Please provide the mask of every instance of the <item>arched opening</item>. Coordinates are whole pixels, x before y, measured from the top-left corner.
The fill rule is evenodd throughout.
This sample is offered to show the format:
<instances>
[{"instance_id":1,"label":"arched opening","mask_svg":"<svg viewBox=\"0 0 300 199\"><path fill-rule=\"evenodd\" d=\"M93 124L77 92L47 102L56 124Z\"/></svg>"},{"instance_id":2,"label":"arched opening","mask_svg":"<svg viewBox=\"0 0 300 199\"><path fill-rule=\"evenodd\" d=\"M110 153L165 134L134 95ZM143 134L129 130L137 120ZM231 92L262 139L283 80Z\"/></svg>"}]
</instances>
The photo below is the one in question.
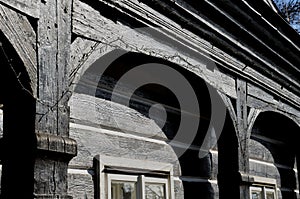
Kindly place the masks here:
<instances>
[{"instance_id":1,"label":"arched opening","mask_svg":"<svg viewBox=\"0 0 300 199\"><path fill-rule=\"evenodd\" d=\"M252 130L251 138L252 148L250 145L250 157L253 161L252 165L256 168L251 170L252 175L270 178L276 180L276 186L278 189L278 198L289 199L297 198L297 190L299 190L299 185L297 181L298 174L296 174L297 168L296 157L299 157L297 143L297 133L299 133L299 126L294 121L283 115L275 112L262 112L256 120ZM264 147L259 147L258 143Z\"/></svg>"},{"instance_id":2,"label":"arched opening","mask_svg":"<svg viewBox=\"0 0 300 199\"><path fill-rule=\"evenodd\" d=\"M86 125L97 126L90 121L96 118L99 127L123 133L119 136L126 134L143 137L143 146L138 142L126 141L126 148L116 153L124 139L123 137L116 138L113 142L115 146L107 146L109 141L104 141L107 147L102 149L99 153L107 155L171 163L174 168L174 188L176 197L183 198L192 198L197 195L203 198L214 198L217 191L215 160L209 150L205 156L199 158L199 153L205 137L209 133L208 131L211 120L212 104L208 85L198 76L175 64L158 58L142 54L129 52L122 55L112 61L106 69L105 63L107 57L91 66L81 78L73 96L77 94L76 102L71 100L71 121ZM183 84L189 84L198 104L189 104L188 111L182 106L181 98L192 98L188 95L177 96L181 93L186 94L185 88ZM95 103L96 115L91 111L87 114L82 114L83 104L92 98L87 97L79 102L80 95L93 95L97 99L87 104ZM85 147L85 141L79 142L79 155L71 161L71 165L80 164L81 147L87 149L81 153L89 154L97 147ZM196 122L186 128L184 132L179 131L182 122L185 117ZM156 73L159 68L155 71L147 70L158 66L163 68L160 74ZM162 141L170 145L162 147L154 144ZM71 129L71 137L82 137ZM172 76L172 71L180 75L182 79ZM178 133L183 133L184 140L178 139ZM135 82L137 80L145 80L142 84ZM118 50L111 53L122 54ZM155 121L155 125L150 125L151 121ZM140 66L144 70L137 70ZM200 112L196 112L198 105ZM142 120L142 116L148 118ZM145 150L144 146L150 146ZM197 126L194 130L192 125ZM191 131L195 131L194 135ZM88 138L80 138L83 140Z\"/></svg>"},{"instance_id":3,"label":"arched opening","mask_svg":"<svg viewBox=\"0 0 300 199\"><path fill-rule=\"evenodd\" d=\"M12 46L0 30L0 60L1 64L0 71L0 103L3 120L3 135L0 139L0 157L2 166L1 187L1 198L13 198L24 197L31 198L33 193L33 166L34 156L33 158L34 138L35 110L35 100L31 94L29 77L23 63ZM18 187L18 191L16 191L16 187Z\"/></svg>"}]
</instances>

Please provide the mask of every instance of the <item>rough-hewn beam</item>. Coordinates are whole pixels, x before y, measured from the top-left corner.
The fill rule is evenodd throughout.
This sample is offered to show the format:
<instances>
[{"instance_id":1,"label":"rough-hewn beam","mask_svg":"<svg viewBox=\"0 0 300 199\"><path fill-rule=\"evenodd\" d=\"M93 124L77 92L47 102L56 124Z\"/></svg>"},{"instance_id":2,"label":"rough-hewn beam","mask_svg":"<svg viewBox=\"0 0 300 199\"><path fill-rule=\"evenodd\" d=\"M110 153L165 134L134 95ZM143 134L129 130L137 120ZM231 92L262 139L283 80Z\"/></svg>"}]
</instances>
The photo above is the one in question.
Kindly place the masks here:
<instances>
[{"instance_id":1,"label":"rough-hewn beam","mask_svg":"<svg viewBox=\"0 0 300 199\"><path fill-rule=\"evenodd\" d=\"M270 47L270 44L266 44L260 39L249 31L247 27L243 27L246 23L240 24L227 15L226 14L227 10L223 9L224 3L219 8L213 7L205 2L192 5L197 8L197 13L191 13L190 10L185 9L170 1L146 0L142 0L140 1L159 11L165 13L165 15L194 33L198 36L204 38L231 55L240 60L245 64L253 68L258 72L289 89L289 90L299 94L300 83L297 78L297 74L300 72L296 65L299 64L299 60L292 64L284 58L282 57L283 53L276 53L276 48ZM264 24L259 24L260 27L265 26L269 28L270 24L266 23L261 17L257 17L251 20L264 21ZM286 49L284 53L292 49L292 51L299 53L299 47L293 48L293 46ZM226 9L230 10L235 7L234 3ZM263 27L264 31L268 31L265 27ZM254 13L249 13L250 17ZM288 38L285 42L289 43ZM190 3L193 1L185 1ZM291 28L287 26L286 29ZM290 54L284 54L288 56Z\"/></svg>"},{"instance_id":2,"label":"rough-hewn beam","mask_svg":"<svg viewBox=\"0 0 300 199\"><path fill-rule=\"evenodd\" d=\"M41 14L38 24L38 41L39 45L38 50L38 72L39 76L38 87L37 125L38 131L45 133L50 133L58 135L68 135L66 126L68 123L68 112L66 104L65 104L68 99L69 92L68 91L68 82L66 77L68 76L70 58L71 32L71 0L58 1L54 0L50 0L41 5L41 10L43 14ZM61 115L65 118L60 118Z\"/></svg>"},{"instance_id":3,"label":"rough-hewn beam","mask_svg":"<svg viewBox=\"0 0 300 199\"><path fill-rule=\"evenodd\" d=\"M11 43L20 57L24 64L26 68L31 81L31 85L34 96L36 93L36 89L37 79L36 75L37 69L36 43L36 34L33 29L31 25L26 17L0 4L0 29Z\"/></svg>"},{"instance_id":4,"label":"rough-hewn beam","mask_svg":"<svg viewBox=\"0 0 300 199\"><path fill-rule=\"evenodd\" d=\"M254 108L259 109L262 111L273 111L275 110L281 112L290 116L291 117L295 117L300 118L300 114L298 110L291 106L283 102L279 99L273 96L265 90L253 85L248 83L247 86L247 105Z\"/></svg>"},{"instance_id":5,"label":"rough-hewn beam","mask_svg":"<svg viewBox=\"0 0 300 199\"><path fill-rule=\"evenodd\" d=\"M247 102L247 82L243 81L244 80L237 79L237 100L236 104L237 126L237 131L238 129L237 135L239 146L238 150L239 172L243 175L244 173L247 174L249 173L249 143L250 135L248 131L248 123ZM241 185L240 190L241 198L249 198L249 190L248 186Z\"/></svg>"},{"instance_id":6,"label":"rough-hewn beam","mask_svg":"<svg viewBox=\"0 0 300 199\"><path fill-rule=\"evenodd\" d=\"M148 34L160 34L159 31L150 28L148 29L139 29L135 30L129 27L112 21L102 16L99 12L88 5L77 0L74 1L73 16L73 32L80 36L101 42L100 43L95 50L99 57L93 57L95 62L102 55L103 55L109 52L109 50L116 49L122 49L130 51L142 53L162 58L180 65L193 72L218 89L225 92L232 97L236 97L234 88L235 86L235 82L233 78L218 70L216 66L207 58L197 51L196 51L190 46L183 46L177 41L171 42L170 44L166 44L166 42L161 42L157 39L150 38L146 35L141 33L141 31L149 31ZM178 45L178 49L174 49L174 45ZM166 36L162 32L162 37Z\"/></svg>"},{"instance_id":7,"label":"rough-hewn beam","mask_svg":"<svg viewBox=\"0 0 300 199\"><path fill-rule=\"evenodd\" d=\"M117 1L119 11L122 7L130 10L136 15L143 16L142 21L146 23L154 23L158 26L164 27L182 38L185 44L186 42L189 48L197 49L199 55L203 52L207 53L213 60L221 64L227 69L235 71L237 75L240 75L246 78L249 82L253 82L264 86L271 92L283 99L295 107L300 107L300 98L294 93L290 92L290 88L282 86L282 84L277 83L275 78L271 79L261 74L252 67L260 63L256 63L246 64L246 62L242 62L231 56L207 42L188 30L180 28L179 24L172 22L161 14L159 20L152 14L147 14L147 12L156 12L150 8L145 8L145 6L137 3L135 7L124 1ZM90 6L78 0L74 1L74 11L73 32L87 38L99 41L104 43L113 41L113 38L122 38L123 46L128 46L132 48L131 50L141 49L144 46L159 46L163 48L164 44L158 42L158 44L147 44L140 42L136 45L133 43L127 43L125 34L127 30L125 25L120 24L110 20L101 15L98 11L94 9ZM155 49L154 52L160 51L166 55L168 55L168 53L159 49ZM242 52L236 47L234 51L239 54ZM139 38L131 39L132 40L141 41ZM127 13L127 17L134 17ZM198 19L203 21L200 16L197 16ZM222 31L216 29L221 35ZM235 43L239 43L238 41L234 41ZM154 54L153 54L155 56L159 56Z\"/></svg>"},{"instance_id":8,"label":"rough-hewn beam","mask_svg":"<svg viewBox=\"0 0 300 199\"><path fill-rule=\"evenodd\" d=\"M13 8L27 15L32 17L37 18L39 17L39 7L40 1L38 0L0 0L0 4L4 4Z\"/></svg>"},{"instance_id":9,"label":"rough-hewn beam","mask_svg":"<svg viewBox=\"0 0 300 199\"><path fill-rule=\"evenodd\" d=\"M42 3L40 9L41 14L38 22L37 39L39 44L38 47L38 91L36 109L36 126L37 150L37 156L35 161L34 174L35 181L34 188L34 193L36 198L72 198L67 195L67 169L69 160L76 154L76 145L75 141L69 138L69 111L68 102L70 94L69 91L69 83L68 79L70 60L71 32L71 14L72 0L47 0Z\"/></svg>"},{"instance_id":10,"label":"rough-hewn beam","mask_svg":"<svg viewBox=\"0 0 300 199\"><path fill-rule=\"evenodd\" d=\"M247 83L244 81L238 79L237 82L237 99L236 108L238 136L239 145L240 149L239 148L241 154L240 161L240 171L247 173L249 168L248 161L247 163L248 157L247 153L248 153L247 144L249 137L248 133L247 135L248 123L247 104L246 99L247 101L246 95L247 97Z\"/></svg>"},{"instance_id":11,"label":"rough-hewn beam","mask_svg":"<svg viewBox=\"0 0 300 199\"><path fill-rule=\"evenodd\" d=\"M99 44L99 42L94 41L82 38L83 37L77 37L73 42L71 45L71 59L70 68L68 76L69 76L69 83L71 87L70 89L73 90L75 85L73 83L77 82L80 77L80 71L87 60L91 53L95 51L95 49Z\"/></svg>"}]
</instances>

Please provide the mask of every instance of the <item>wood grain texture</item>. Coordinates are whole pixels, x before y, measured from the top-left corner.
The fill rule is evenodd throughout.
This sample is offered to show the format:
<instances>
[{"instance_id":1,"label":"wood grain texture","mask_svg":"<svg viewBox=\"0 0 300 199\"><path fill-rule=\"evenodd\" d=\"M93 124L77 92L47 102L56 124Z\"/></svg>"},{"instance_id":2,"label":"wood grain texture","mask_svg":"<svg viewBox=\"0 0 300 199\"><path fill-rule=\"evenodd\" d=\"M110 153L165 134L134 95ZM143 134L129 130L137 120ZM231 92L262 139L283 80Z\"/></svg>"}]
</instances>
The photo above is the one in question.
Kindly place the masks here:
<instances>
[{"instance_id":1,"label":"wood grain texture","mask_svg":"<svg viewBox=\"0 0 300 199\"><path fill-rule=\"evenodd\" d=\"M0 0L0 3L5 4L27 15L35 18L39 18L39 14L40 10L39 9L40 1L36 0Z\"/></svg>"},{"instance_id":2,"label":"wood grain texture","mask_svg":"<svg viewBox=\"0 0 300 199\"><path fill-rule=\"evenodd\" d=\"M34 95L36 97L37 79L37 65L36 42L36 34L27 18L11 9L8 8L0 4L0 29L11 43L20 57L24 64L27 70L27 72L30 78L31 83L31 88Z\"/></svg>"},{"instance_id":3,"label":"wood grain texture","mask_svg":"<svg viewBox=\"0 0 300 199\"><path fill-rule=\"evenodd\" d=\"M36 182L40 182L34 187L34 192L38 198L49 197L53 196L57 197L59 196L64 198L67 194L67 169L68 165L63 162L57 160L43 159L36 159L34 170L34 177Z\"/></svg>"},{"instance_id":4,"label":"wood grain texture","mask_svg":"<svg viewBox=\"0 0 300 199\"><path fill-rule=\"evenodd\" d=\"M70 94L69 91L69 82L67 77L69 73L71 36L71 0L58 1L52 0L41 5L42 14L38 23L38 44L39 42L38 50L39 74L37 114L37 125L38 131L45 133L51 133L61 135L68 135L69 111L67 103Z\"/></svg>"},{"instance_id":5,"label":"wood grain texture","mask_svg":"<svg viewBox=\"0 0 300 199\"><path fill-rule=\"evenodd\" d=\"M277 98L272 95L265 90L251 84L248 84L247 87L248 94L247 97L247 106L259 109L263 111L275 111L280 112L288 117L292 119L299 125L299 121L300 115L299 110L281 101Z\"/></svg>"},{"instance_id":6,"label":"wood grain texture","mask_svg":"<svg viewBox=\"0 0 300 199\"><path fill-rule=\"evenodd\" d=\"M56 13L57 5L55 0L50 0L41 5L41 13L42 13L38 22L38 44L39 42L38 51L38 61L39 67L38 72L39 76L38 87L39 91L38 98L39 100L37 106L37 130L46 133L50 133L57 134L58 128L57 118L58 100L58 78L62 78L57 76L58 64L57 56L58 52L58 46L57 42L58 38L58 21Z\"/></svg>"},{"instance_id":7,"label":"wood grain texture","mask_svg":"<svg viewBox=\"0 0 300 199\"><path fill-rule=\"evenodd\" d=\"M68 192L74 199L77 198L86 198L90 199L94 198L94 187L93 180L93 176L88 173L88 170L82 170L86 172L86 174L81 174L84 172L79 173L71 172L68 173L68 183L69 181L68 188Z\"/></svg>"},{"instance_id":8,"label":"wood grain texture","mask_svg":"<svg viewBox=\"0 0 300 199\"><path fill-rule=\"evenodd\" d=\"M237 79L237 96L238 96L236 105L237 125L237 130L238 130L237 134L239 145L239 169L241 172L248 173L249 167L249 162L248 142L250 138L250 135L247 130L248 129L248 125L247 121L248 117L247 108L247 84L244 80Z\"/></svg>"},{"instance_id":9,"label":"wood grain texture","mask_svg":"<svg viewBox=\"0 0 300 199\"><path fill-rule=\"evenodd\" d=\"M38 87L36 109L36 124L35 128L37 139L37 157L35 161L34 172L34 193L37 198L71 198L67 194L67 170L69 161L76 153L76 142L68 138L69 134L69 111L68 102L70 94L68 76L70 68L71 27L71 14L72 0L47 0L40 4L40 14L38 22L37 35L38 48L37 52L38 56ZM71 153L69 158L67 153Z\"/></svg>"},{"instance_id":10,"label":"wood grain texture","mask_svg":"<svg viewBox=\"0 0 300 199\"><path fill-rule=\"evenodd\" d=\"M78 144L78 155L70 161L70 167L83 167L87 168L92 167L93 162L93 158L97 155L103 155L116 157L120 157L139 160L147 160L157 162L170 163L174 165L174 175L180 175L180 168L179 163L177 157L175 153L169 145L163 142L158 142L154 140L144 139L143 136L137 136L133 137L128 135L125 133L121 133L121 134L116 131L108 131L104 129L98 128L97 130L88 128L87 130L80 125L71 125L70 134L71 138L77 140Z\"/></svg>"},{"instance_id":11,"label":"wood grain texture","mask_svg":"<svg viewBox=\"0 0 300 199\"><path fill-rule=\"evenodd\" d=\"M70 101L71 115L71 120L79 121L84 124L88 124L92 126L103 128L111 129L115 129L125 133L129 133L139 135L143 135L144 137L161 139L162 140L168 140L160 128L155 122L154 120L148 118L137 111L126 106L115 103L107 100L94 97L82 94L73 93L72 97Z\"/></svg>"},{"instance_id":12,"label":"wood grain texture","mask_svg":"<svg viewBox=\"0 0 300 199\"><path fill-rule=\"evenodd\" d=\"M82 68L85 64L87 60L91 53L95 51L95 49L99 44L99 42L94 41L82 38L83 37L78 37L72 42L71 46L71 50L70 55L71 59L70 61L69 80L70 90L75 90L74 86L76 86L75 82L78 82L81 76L80 72Z\"/></svg>"},{"instance_id":13,"label":"wood grain texture","mask_svg":"<svg viewBox=\"0 0 300 199\"><path fill-rule=\"evenodd\" d=\"M131 1L119 1L116 3L120 5L119 9L126 8L144 17L144 21L145 23L150 21L157 24L160 27L164 27L185 40L189 45L190 49L195 48L193 44L198 44L199 49L197 53L200 57L201 52L205 52L213 60L219 63L218 59L221 59L223 64L221 65L230 70L235 71L238 76L240 75L246 78L250 82L255 82L265 87L272 93L279 96L295 107L299 107L300 101L299 97L295 94L289 91L289 88L284 88L278 83L276 83L276 79L271 79L261 74L252 67L227 54L223 51L203 40L197 41L198 36L185 30L177 31L177 24L173 22L174 26L170 28L170 19L166 19L166 17L161 15L153 16L153 14L146 14L149 12L156 13L154 10L133 0ZM135 38L131 37L131 42L130 39L126 39L126 34L122 34L129 30L120 22L117 23L98 14L100 12L95 10L87 4L83 3L78 0L74 4L74 23L73 32L87 38L103 42L109 45L134 51L136 50L143 51L143 46L147 46L148 50L152 49L152 56L159 56L158 52L164 53L165 57L172 56L172 53L166 53L164 46L165 43L156 45L155 42L144 42L151 40L144 39L136 44L132 40L139 41L139 38ZM199 69L199 66L191 60L191 53L188 59L192 65L186 67L219 89L220 85L224 85L222 89L226 91L231 97L236 97L235 91L230 92L233 85L226 87L226 82L215 83L219 81L214 79L215 80L210 81L206 74L200 74L206 71ZM228 75L224 75L220 79L224 80L224 76L228 78ZM264 64L270 65L265 59ZM192 37L187 39L186 35L190 35ZM101 24L101 30L97 24ZM161 49L155 49L158 45ZM184 66L183 62L178 64ZM126 14L131 18L131 14ZM129 36L133 36L136 34L132 34ZM160 21L159 21L157 16L159 16ZM149 54L149 51L144 52ZM91 14L93 18L89 16ZM89 24L88 26L84 24Z\"/></svg>"},{"instance_id":14,"label":"wood grain texture","mask_svg":"<svg viewBox=\"0 0 300 199\"><path fill-rule=\"evenodd\" d=\"M95 61L100 58L100 54L105 54L104 52L110 52L110 49L122 49L130 51L143 53L164 59L180 65L185 68L195 73L218 89L223 90L231 96L236 96L234 89L235 85L234 79L230 76L225 74L217 69L211 61L200 53L196 52L191 47L185 46L175 50L173 45L183 46L174 40L174 43L165 44L167 43L161 39L152 38L140 32L142 30L135 30L129 27L119 23L115 23L115 22L102 16L99 12L83 2L77 0L74 1L73 22L73 32L83 37L97 41L102 43L96 48L96 52L102 51L94 60ZM162 37L166 37L166 33L162 33ZM181 51L185 48L187 52ZM158 30L151 30L153 33ZM208 69L210 67L213 69Z\"/></svg>"}]
</instances>

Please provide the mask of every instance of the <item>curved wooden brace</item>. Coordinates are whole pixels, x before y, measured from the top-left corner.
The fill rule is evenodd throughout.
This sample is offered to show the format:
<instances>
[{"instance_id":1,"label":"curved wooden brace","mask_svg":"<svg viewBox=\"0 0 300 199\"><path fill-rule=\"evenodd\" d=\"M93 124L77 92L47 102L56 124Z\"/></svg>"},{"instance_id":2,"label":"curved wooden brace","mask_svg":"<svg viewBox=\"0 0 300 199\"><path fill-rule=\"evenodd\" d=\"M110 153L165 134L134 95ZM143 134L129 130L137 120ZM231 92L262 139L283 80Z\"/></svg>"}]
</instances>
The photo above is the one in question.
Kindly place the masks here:
<instances>
[{"instance_id":1,"label":"curved wooden brace","mask_svg":"<svg viewBox=\"0 0 300 199\"><path fill-rule=\"evenodd\" d=\"M70 90L74 92L75 87L79 80L81 76L84 72L92 63L90 63L89 59L90 55L94 52L96 48L99 44L99 42L93 41L79 37L77 37L73 42L71 45L71 53L70 58L71 56L71 61L69 73L68 75L69 79Z\"/></svg>"},{"instance_id":2,"label":"curved wooden brace","mask_svg":"<svg viewBox=\"0 0 300 199\"><path fill-rule=\"evenodd\" d=\"M0 4L0 29L13 46L23 62L30 78L30 82L32 91L34 96L36 96L37 79L37 66L36 43L36 34L33 29L30 23L26 17Z\"/></svg>"},{"instance_id":3,"label":"curved wooden brace","mask_svg":"<svg viewBox=\"0 0 300 199\"><path fill-rule=\"evenodd\" d=\"M231 101L227 95L221 92L218 92L222 99L229 112L230 116L234 123L235 125L237 122L237 117L235 111L235 110ZM236 124L235 127L236 129Z\"/></svg>"},{"instance_id":4,"label":"curved wooden brace","mask_svg":"<svg viewBox=\"0 0 300 199\"><path fill-rule=\"evenodd\" d=\"M39 0L0 0L0 2L8 6L18 10L23 13L27 15L35 18L39 18Z\"/></svg>"},{"instance_id":5,"label":"curved wooden brace","mask_svg":"<svg viewBox=\"0 0 300 199\"><path fill-rule=\"evenodd\" d=\"M114 49L122 49L126 51L142 53L169 61L181 66L186 69L194 73L219 90L226 92L229 95L234 97L236 95L235 88L235 81L232 77L220 72L213 62L211 57L204 52L201 52L192 48L192 47L183 45L169 37L162 29L144 28L133 29L129 27L114 22L102 16L99 12L83 2L78 1L74 1L73 10L73 33L83 37L91 39L84 41L89 43L93 40L99 43L95 51L98 55L93 58L95 61L103 55ZM89 66L85 64L81 70L82 71L81 76ZM72 53L76 52L75 47L77 41L72 44ZM158 34L162 36L161 41L152 36ZM72 56L87 56L86 52L81 54L75 54ZM164 39L165 39L171 43L164 42ZM88 48L87 50L92 53Z\"/></svg>"}]
</instances>

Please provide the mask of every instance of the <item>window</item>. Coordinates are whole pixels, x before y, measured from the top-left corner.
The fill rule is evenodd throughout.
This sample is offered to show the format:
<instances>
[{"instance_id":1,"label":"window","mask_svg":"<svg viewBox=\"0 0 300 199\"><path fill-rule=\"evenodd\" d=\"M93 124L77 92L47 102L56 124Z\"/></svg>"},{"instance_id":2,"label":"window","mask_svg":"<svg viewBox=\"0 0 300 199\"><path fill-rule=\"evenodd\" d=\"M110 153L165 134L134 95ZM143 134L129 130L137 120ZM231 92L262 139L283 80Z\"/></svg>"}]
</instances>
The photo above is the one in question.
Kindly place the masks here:
<instances>
[{"instance_id":1,"label":"window","mask_svg":"<svg viewBox=\"0 0 300 199\"><path fill-rule=\"evenodd\" d=\"M254 186L250 187L250 193L251 199L277 199L276 196L275 187L258 186Z\"/></svg>"},{"instance_id":2,"label":"window","mask_svg":"<svg viewBox=\"0 0 300 199\"><path fill-rule=\"evenodd\" d=\"M95 176L95 190L96 198L111 199L175 199L173 176L173 165L171 164L150 161L111 157L107 156L97 156L94 158Z\"/></svg>"},{"instance_id":3,"label":"window","mask_svg":"<svg viewBox=\"0 0 300 199\"><path fill-rule=\"evenodd\" d=\"M111 174L107 174L108 190L108 199L169 199L169 192L168 179L152 177L147 177L143 175L127 175Z\"/></svg>"}]
</instances>

